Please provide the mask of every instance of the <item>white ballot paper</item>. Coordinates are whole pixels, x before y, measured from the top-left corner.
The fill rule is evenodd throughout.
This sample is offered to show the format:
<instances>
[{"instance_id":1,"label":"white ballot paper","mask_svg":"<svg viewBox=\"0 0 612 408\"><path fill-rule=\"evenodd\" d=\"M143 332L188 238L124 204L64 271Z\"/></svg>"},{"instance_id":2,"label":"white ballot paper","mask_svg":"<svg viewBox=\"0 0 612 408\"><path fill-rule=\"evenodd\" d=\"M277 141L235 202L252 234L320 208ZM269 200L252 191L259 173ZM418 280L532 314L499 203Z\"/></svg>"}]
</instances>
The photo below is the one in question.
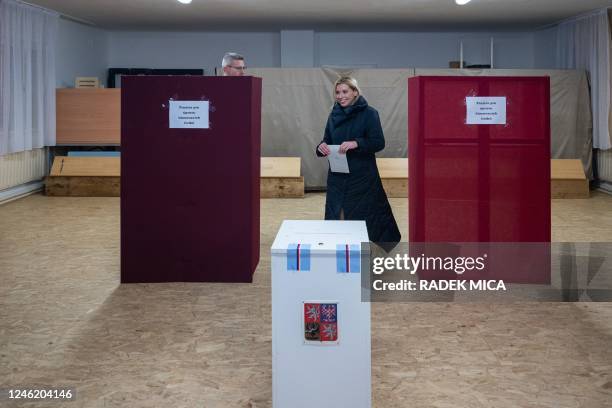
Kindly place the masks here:
<instances>
[{"instance_id":1,"label":"white ballot paper","mask_svg":"<svg viewBox=\"0 0 612 408\"><path fill-rule=\"evenodd\" d=\"M343 173L350 173L347 160L347 157L345 153L339 153L339 149L340 145L328 145L331 152L327 157L329 162L330 166L332 172Z\"/></svg>"}]
</instances>

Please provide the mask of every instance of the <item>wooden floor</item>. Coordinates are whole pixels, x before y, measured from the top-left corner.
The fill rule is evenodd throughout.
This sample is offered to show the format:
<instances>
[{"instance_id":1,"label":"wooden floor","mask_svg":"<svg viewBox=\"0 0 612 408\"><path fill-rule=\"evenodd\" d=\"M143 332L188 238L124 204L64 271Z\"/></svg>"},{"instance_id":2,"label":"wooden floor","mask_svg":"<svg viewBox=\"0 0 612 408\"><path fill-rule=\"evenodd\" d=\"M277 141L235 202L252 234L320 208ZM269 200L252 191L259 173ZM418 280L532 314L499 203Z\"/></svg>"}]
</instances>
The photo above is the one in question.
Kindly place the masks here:
<instances>
[{"instance_id":1,"label":"wooden floor","mask_svg":"<svg viewBox=\"0 0 612 408\"><path fill-rule=\"evenodd\" d=\"M283 218L319 219L323 217L324 194L307 194L304 199L262 199L261 260L252 284L143 284L119 285L119 199L30 196L0 207L0 388L15 386L77 387L76 401L67 403L12 404L0 400L2 407L196 407L200 408L271 407L270 245ZM372 304L372 342L373 406L381 408L432 407L472 408L507 407L602 408L612 406L612 304L454 304L413 303L407 304ZM553 239L557 241L612 241L612 196L596 193L586 200L553 200ZM390 199L402 231L407 231L407 199ZM314 394L305 388L305 399Z\"/></svg>"}]
</instances>

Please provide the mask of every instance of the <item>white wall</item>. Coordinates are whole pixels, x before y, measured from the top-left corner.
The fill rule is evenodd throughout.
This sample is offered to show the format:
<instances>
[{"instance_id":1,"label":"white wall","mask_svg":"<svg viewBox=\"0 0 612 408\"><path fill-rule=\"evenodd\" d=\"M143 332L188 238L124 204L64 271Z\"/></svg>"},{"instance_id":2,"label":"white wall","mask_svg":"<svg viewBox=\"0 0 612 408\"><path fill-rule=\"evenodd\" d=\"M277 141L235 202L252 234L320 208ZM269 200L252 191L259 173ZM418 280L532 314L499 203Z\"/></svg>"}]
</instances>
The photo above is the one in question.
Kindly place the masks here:
<instances>
[{"instance_id":1,"label":"white wall","mask_svg":"<svg viewBox=\"0 0 612 408\"><path fill-rule=\"evenodd\" d=\"M230 51L241 53L245 56L247 66L268 67L275 67L280 66L280 32L239 32L234 33L210 32L129 32L110 32L109 67L120 68L204 68L207 75L213 75L215 67L220 67L222 58L225 52Z\"/></svg>"},{"instance_id":2,"label":"white wall","mask_svg":"<svg viewBox=\"0 0 612 408\"><path fill-rule=\"evenodd\" d=\"M291 68L302 67L311 68L315 66L315 59L316 52L314 30L281 30L281 66L284 67L293 67Z\"/></svg>"},{"instance_id":3,"label":"white wall","mask_svg":"<svg viewBox=\"0 0 612 408\"><path fill-rule=\"evenodd\" d=\"M314 32L314 49L308 49L308 53L314 51L313 66L363 66L386 68L412 67L425 68L446 68L451 60L459 60L459 41L464 40L464 59L470 63L487 64L490 60L489 40L492 36L495 42L494 63L496 68L535 68L535 32L463 33L450 33L428 32L421 33L403 32ZM282 58L281 32L237 32L233 33L195 32L126 32L109 33L109 66L115 67L168 68L204 68L208 74L212 73L215 66L219 66L222 55L228 50L245 54L248 67L280 67ZM291 47L292 54L297 51ZM305 66L302 60L300 65Z\"/></svg>"},{"instance_id":4,"label":"white wall","mask_svg":"<svg viewBox=\"0 0 612 408\"><path fill-rule=\"evenodd\" d=\"M534 68L539 69L552 69L556 68L556 57L557 39L556 35L557 31L556 27L537 31L533 34L535 39L534 43L535 61Z\"/></svg>"},{"instance_id":5,"label":"white wall","mask_svg":"<svg viewBox=\"0 0 612 408\"><path fill-rule=\"evenodd\" d=\"M56 60L56 87L73 87L76 76L89 76L98 77L102 84L106 84L106 79L108 64L108 33L103 30L66 20L61 18L59 21Z\"/></svg>"},{"instance_id":6,"label":"white wall","mask_svg":"<svg viewBox=\"0 0 612 408\"><path fill-rule=\"evenodd\" d=\"M153 32L121 31L109 32L61 19L60 23L57 60L57 83L60 87L73 86L75 76L98 76L104 84L106 80L107 68L204 68L207 74L212 74L226 51L243 52L250 67L280 67L283 55L296 61L295 53L301 51L293 47L281 47L281 32ZM469 63L486 64L490 61L489 39L494 38L494 68L553 68L555 64L556 40L554 29L527 32L474 32L313 32L314 43L307 51L308 59L312 58L312 66L340 66L394 68L408 67L427 68L446 68L451 60L459 60L459 42L464 41L464 60ZM299 57L301 66L307 66L303 58Z\"/></svg>"},{"instance_id":7,"label":"white wall","mask_svg":"<svg viewBox=\"0 0 612 408\"><path fill-rule=\"evenodd\" d=\"M533 50L534 37L532 32L501 33L441 33L431 32L423 33L401 32L377 33L372 32L352 33L322 32L316 34L318 57L317 66L354 66L388 68L412 67L421 68L448 68L449 61L459 60L459 43L464 40L464 60L471 64L488 64L490 60L490 38L494 37L494 68L533 68L534 62Z\"/></svg>"}]
</instances>

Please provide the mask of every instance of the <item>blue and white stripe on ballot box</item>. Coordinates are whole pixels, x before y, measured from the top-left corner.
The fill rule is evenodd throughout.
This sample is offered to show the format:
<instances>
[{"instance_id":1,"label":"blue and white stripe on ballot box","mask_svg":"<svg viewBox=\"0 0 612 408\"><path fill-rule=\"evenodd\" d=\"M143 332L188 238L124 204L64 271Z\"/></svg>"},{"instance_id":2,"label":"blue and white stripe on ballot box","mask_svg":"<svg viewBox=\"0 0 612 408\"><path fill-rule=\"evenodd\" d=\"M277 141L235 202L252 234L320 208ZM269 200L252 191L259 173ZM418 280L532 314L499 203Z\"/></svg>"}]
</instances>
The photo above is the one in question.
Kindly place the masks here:
<instances>
[{"instance_id":1,"label":"blue and white stripe on ballot box","mask_svg":"<svg viewBox=\"0 0 612 408\"><path fill-rule=\"evenodd\" d=\"M342 273L360 273L361 259L361 255L360 246L355 244L347 244L343 245L341 244L337 244L336 249L336 254L337 272Z\"/></svg>"},{"instance_id":2,"label":"blue and white stripe on ballot box","mask_svg":"<svg viewBox=\"0 0 612 408\"><path fill-rule=\"evenodd\" d=\"M360 245L354 244L336 244L336 271L339 273L360 273L361 261L361 250ZM287 250L287 271L310 271L311 248L311 244L289 243Z\"/></svg>"},{"instance_id":3,"label":"blue and white stripe on ballot box","mask_svg":"<svg viewBox=\"0 0 612 408\"><path fill-rule=\"evenodd\" d=\"M287 271L310 271L310 244L298 244L292 243L288 245L287 254Z\"/></svg>"}]
</instances>

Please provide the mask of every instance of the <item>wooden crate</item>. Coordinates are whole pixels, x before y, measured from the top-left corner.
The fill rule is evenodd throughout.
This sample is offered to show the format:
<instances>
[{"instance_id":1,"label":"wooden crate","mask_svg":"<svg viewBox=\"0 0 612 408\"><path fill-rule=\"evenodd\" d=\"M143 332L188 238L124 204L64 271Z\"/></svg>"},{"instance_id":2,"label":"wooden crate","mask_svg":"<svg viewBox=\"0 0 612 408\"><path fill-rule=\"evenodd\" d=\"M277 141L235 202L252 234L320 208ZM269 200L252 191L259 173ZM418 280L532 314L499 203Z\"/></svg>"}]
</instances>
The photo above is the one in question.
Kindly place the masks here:
<instances>
[{"instance_id":1,"label":"wooden crate","mask_svg":"<svg viewBox=\"0 0 612 408\"><path fill-rule=\"evenodd\" d=\"M121 89L85 88L67 88L56 90L56 144L61 145L107 145L120 144L121 125L120 121L121 113Z\"/></svg>"},{"instance_id":2,"label":"wooden crate","mask_svg":"<svg viewBox=\"0 0 612 408\"><path fill-rule=\"evenodd\" d=\"M75 82L75 88L99 88L99 79L96 77L76 77Z\"/></svg>"},{"instance_id":3,"label":"wooden crate","mask_svg":"<svg viewBox=\"0 0 612 408\"><path fill-rule=\"evenodd\" d=\"M388 197L395 198L408 197L408 158L377 158L377 164L382 183Z\"/></svg>"},{"instance_id":4,"label":"wooden crate","mask_svg":"<svg viewBox=\"0 0 612 408\"><path fill-rule=\"evenodd\" d=\"M301 159L298 157L261 157L261 164L260 193L261 198L297 198L304 197L304 179L300 174Z\"/></svg>"},{"instance_id":5,"label":"wooden crate","mask_svg":"<svg viewBox=\"0 0 612 408\"><path fill-rule=\"evenodd\" d=\"M581 161L577 159L551 159L551 198L556 199L578 199L589 198L589 183L585 175Z\"/></svg>"},{"instance_id":6,"label":"wooden crate","mask_svg":"<svg viewBox=\"0 0 612 408\"><path fill-rule=\"evenodd\" d=\"M45 193L50 196L120 196L120 157L79 157L57 156L54 160L50 174L45 180Z\"/></svg>"}]
</instances>

